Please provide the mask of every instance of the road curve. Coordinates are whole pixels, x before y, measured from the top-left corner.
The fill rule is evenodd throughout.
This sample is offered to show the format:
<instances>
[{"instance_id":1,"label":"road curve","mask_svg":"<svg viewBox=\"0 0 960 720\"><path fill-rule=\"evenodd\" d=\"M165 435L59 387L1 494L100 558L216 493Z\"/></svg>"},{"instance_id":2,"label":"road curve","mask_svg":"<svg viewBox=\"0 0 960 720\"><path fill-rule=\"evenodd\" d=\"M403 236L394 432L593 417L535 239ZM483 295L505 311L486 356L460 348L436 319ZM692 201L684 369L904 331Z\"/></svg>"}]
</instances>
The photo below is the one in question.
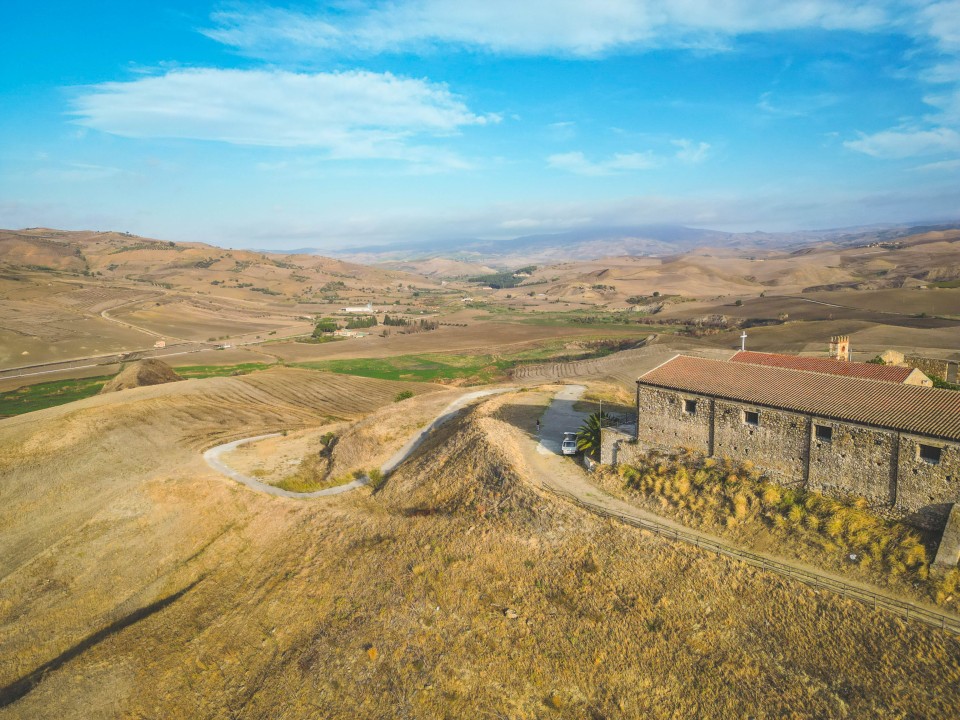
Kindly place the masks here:
<instances>
[{"instance_id":1,"label":"road curve","mask_svg":"<svg viewBox=\"0 0 960 720\"><path fill-rule=\"evenodd\" d=\"M293 492L267 484L233 469L222 460L223 455L244 444L280 435L280 433L270 433L241 439L210 448L203 453L203 458L211 468L253 490L278 497L305 499L335 495L346 492L367 484L371 481L367 475L346 484L311 492ZM388 476L421 445L429 434L452 418L469 403L479 398L511 391L518 388L512 386L476 391L464 394L447 405L433 421L411 438L381 466L380 470L384 477Z\"/></svg>"}]
</instances>

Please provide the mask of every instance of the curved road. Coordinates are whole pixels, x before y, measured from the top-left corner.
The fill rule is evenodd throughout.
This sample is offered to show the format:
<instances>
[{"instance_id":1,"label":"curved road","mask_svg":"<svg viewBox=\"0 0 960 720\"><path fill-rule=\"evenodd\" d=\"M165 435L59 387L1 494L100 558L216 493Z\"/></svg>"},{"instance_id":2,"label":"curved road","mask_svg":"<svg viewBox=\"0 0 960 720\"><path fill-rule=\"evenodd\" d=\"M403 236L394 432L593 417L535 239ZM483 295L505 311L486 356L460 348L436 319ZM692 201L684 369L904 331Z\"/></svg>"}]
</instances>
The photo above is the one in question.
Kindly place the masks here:
<instances>
[{"instance_id":1,"label":"curved road","mask_svg":"<svg viewBox=\"0 0 960 720\"><path fill-rule=\"evenodd\" d=\"M203 458L213 469L254 490L278 497L305 499L334 495L352 490L370 483L369 477L365 476L346 484L313 492L293 492L267 484L233 469L221 459L224 454L244 444L280 435L280 433L271 433L238 440L211 448L203 453ZM434 420L413 437L381 466L380 470L384 477L388 476L408 457L420 446L431 432L452 418L469 403L479 398L518 389L511 386L471 392L461 396L447 405Z\"/></svg>"}]
</instances>

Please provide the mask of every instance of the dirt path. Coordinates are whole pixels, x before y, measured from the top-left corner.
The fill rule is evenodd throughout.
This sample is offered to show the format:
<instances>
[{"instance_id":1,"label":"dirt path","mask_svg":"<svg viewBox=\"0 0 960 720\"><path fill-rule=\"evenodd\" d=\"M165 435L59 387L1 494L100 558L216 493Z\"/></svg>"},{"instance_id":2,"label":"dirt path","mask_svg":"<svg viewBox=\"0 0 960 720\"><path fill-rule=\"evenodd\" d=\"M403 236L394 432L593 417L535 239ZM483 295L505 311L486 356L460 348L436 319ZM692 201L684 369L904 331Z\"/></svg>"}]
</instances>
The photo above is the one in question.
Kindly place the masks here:
<instances>
[{"instance_id":1,"label":"dirt path","mask_svg":"<svg viewBox=\"0 0 960 720\"><path fill-rule=\"evenodd\" d=\"M942 611L931 605L906 601L895 594L800 562L746 549L721 538L689 528L670 519L661 517L612 496L591 483L587 472L575 461L560 454L560 445L564 431L575 431L587 415L573 409L585 389L582 385L570 385L559 391L541 419L541 435L539 444L527 443L523 445L524 461L542 487L561 495L589 510L653 532L673 540L680 541L743 561L749 564L862 602L875 608L880 607L910 619L917 619L932 626L960 633L960 617Z\"/></svg>"},{"instance_id":2,"label":"dirt path","mask_svg":"<svg viewBox=\"0 0 960 720\"><path fill-rule=\"evenodd\" d=\"M232 468L221 459L223 455L244 444L280 435L280 433L272 433L238 440L210 448L202 456L209 466L226 476L256 491L279 497L305 499L335 495L355 489L369 483L371 479L366 475L346 484L311 492L294 492L261 482ZM428 435L438 427L451 419L472 401L487 396L515 390L515 386L476 391L464 394L447 405L435 419L412 437L381 466L380 470L385 478L391 473L422 444Z\"/></svg>"}]
</instances>

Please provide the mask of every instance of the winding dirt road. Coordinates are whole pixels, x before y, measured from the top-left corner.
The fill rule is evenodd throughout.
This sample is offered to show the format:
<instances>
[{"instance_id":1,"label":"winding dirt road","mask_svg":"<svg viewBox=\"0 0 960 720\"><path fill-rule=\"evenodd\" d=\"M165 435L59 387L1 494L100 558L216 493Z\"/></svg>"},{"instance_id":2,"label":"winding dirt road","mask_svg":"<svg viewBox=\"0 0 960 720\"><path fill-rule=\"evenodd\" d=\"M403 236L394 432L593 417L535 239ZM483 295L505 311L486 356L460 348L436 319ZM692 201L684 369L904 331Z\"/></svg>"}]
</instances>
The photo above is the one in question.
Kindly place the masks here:
<instances>
[{"instance_id":1,"label":"winding dirt road","mask_svg":"<svg viewBox=\"0 0 960 720\"><path fill-rule=\"evenodd\" d=\"M203 453L203 457L209 466L226 476L256 491L279 497L305 499L335 495L346 492L367 484L371 481L367 475L346 484L311 492L293 492L264 483L252 477L239 472L225 463L222 456L241 445L276 436L281 433L272 433L238 440L211 448ZM451 419L473 400L518 389L511 386L477 391L464 394L447 405L435 419L415 435L381 466L380 470L384 477L388 476L425 441L428 435L438 427Z\"/></svg>"}]
</instances>

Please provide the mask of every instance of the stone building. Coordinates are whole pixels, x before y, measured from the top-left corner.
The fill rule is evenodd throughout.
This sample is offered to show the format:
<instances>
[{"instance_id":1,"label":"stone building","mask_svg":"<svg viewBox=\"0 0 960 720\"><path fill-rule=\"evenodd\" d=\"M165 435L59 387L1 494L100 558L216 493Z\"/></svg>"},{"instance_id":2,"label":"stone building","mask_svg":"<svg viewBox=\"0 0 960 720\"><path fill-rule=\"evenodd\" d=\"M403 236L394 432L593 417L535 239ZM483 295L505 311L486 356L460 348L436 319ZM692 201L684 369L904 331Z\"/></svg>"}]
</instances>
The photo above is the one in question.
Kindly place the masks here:
<instances>
[{"instance_id":1,"label":"stone building","mask_svg":"<svg viewBox=\"0 0 960 720\"><path fill-rule=\"evenodd\" d=\"M747 351L736 352L730 360L737 362L845 376L932 387L933 383L924 373L913 367L886 365L837 360L832 358L822 358Z\"/></svg>"},{"instance_id":2,"label":"stone building","mask_svg":"<svg viewBox=\"0 0 960 720\"><path fill-rule=\"evenodd\" d=\"M668 450L684 447L709 456L726 456L739 461L749 460L783 485L796 484L825 494L862 496L875 505L890 508L915 525L941 529L953 503L960 502L960 393L878 380L678 355L637 379L637 425L634 431L605 430L601 461L613 464L630 461L636 454L654 448Z\"/></svg>"}]
</instances>

